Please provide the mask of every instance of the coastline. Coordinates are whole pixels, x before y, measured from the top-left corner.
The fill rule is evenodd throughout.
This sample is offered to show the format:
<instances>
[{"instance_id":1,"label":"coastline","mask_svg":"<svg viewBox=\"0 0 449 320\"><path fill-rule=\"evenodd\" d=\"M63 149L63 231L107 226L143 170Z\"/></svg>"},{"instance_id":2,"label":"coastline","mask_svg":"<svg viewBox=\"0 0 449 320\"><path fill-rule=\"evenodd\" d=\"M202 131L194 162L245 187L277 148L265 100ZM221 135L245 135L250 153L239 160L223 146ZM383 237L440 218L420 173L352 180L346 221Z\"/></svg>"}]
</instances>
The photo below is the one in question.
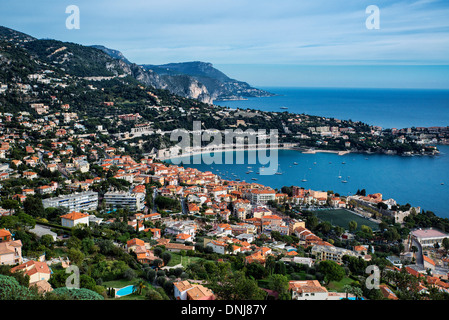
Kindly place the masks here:
<instances>
[{"instance_id":1,"label":"coastline","mask_svg":"<svg viewBox=\"0 0 449 320\"><path fill-rule=\"evenodd\" d=\"M320 150L308 150L301 152L304 154L308 154L325 153L332 153L340 155L343 155L351 153L351 151L347 150L342 151L332 150L322 150L318 149Z\"/></svg>"},{"instance_id":2,"label":"coastline","mask_svg":"<svg viewBox=\"0 0 449 320\"><path fill-rule=\"evenodd\" d=\"M298 151L304 154L328 153L332 153L340 155L344 155L352 152L348 150L343 151L331 150L320 150L310 149L304 150L304 148L291 146L264 147L256 147L254 148L249 147L247 148L243 147L243 148L239 147L235 148L226 148L226 147L219 149L206 149L208 150L203 149L199 151L192 151L184 152L180 155L174 156L169 156L159 157L157 156L154 158L163 161L185 157L189 157L202 154L221 153L225 152L250 151L275 150L293 150Z\"/></svg>"},{"instance_id":3,"label":"coastline","mask_svg":"<svg viewBox=\"0 0 449 320\"><path fill-rule=\"evenodd\" d=\"M439 155L439 151L433 154L398 154L391 152L372 152L356 150L331 150L315 149L311 148L307 149L303 147L293 146L288 146L266 147L251 146L247 147L227 148L226 147L214 149L203 149L199 151L184 151L181 155L173 156L164 156L160 157L156 155L154 158L162 161L184 157L189 157L201 154L209 154L217 152L219 153L223 152L236 151L250 151L273 150L295 150L305 154L328 153L332 153L341 156L352 153L371 154L381 154L386 155L407 157L416 156L432 156ZM166 152L171 152L168 150L160 150Z\"/></svg>"}]
</instances>

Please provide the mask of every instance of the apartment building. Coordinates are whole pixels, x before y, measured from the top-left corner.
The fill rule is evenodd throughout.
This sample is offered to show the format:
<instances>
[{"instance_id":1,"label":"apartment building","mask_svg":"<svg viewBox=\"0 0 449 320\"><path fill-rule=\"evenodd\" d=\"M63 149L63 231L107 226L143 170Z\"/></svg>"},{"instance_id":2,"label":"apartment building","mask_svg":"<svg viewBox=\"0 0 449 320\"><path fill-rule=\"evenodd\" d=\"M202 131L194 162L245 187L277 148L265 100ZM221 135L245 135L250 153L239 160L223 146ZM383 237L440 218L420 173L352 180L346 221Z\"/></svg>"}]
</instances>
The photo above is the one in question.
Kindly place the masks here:
<instances>
[{"instance_id":1,"label":"apartment building","mask_svg":"<svg viewBox=\"0 0 449 320\"><path fill-rule=\"evenodd\" d=\"M121 207L126 208L137 211L143 210L145 202L145 194L141 193L119 192L107 192L104 196L105 204L112 208L116 208Z\"/></svg>"},{"instance_id":2,"label":"apartment building","mask_svg":"<svg viewBox=\"0 0 449 320\"><path fill-rule=\"evenodd\" d=\"M57 208L60 207L65 207L69 209L69 211L84 211L93 210L97 209L98 205L98 192L88 191L86 192L76 193L68 195L64 195L57 197L45 199L42 200L44 208L53 207Z\"/></svg>"}]
</instances>

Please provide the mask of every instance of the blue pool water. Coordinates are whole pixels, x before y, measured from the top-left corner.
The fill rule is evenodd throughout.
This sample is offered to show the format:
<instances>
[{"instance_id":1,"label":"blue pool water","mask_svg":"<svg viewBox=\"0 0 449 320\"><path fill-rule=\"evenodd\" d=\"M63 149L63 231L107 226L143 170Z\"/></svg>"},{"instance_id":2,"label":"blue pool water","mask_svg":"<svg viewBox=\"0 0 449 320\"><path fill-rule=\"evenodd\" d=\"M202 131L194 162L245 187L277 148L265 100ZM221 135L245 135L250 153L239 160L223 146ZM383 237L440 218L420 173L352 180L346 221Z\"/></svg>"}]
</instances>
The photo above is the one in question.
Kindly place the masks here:
<instances>
[{"instance_id":1,"label":"blue pool water","mask_svg":"<svg viewBox=\"0 0 449 320\"><path fill-rule=\"evenodd\" d=\"M129 285L129 286L124 287L117 291L116 290L116 295L119 296L125 296L133 293L133 285Z\"/></svg>"}]
</instances>

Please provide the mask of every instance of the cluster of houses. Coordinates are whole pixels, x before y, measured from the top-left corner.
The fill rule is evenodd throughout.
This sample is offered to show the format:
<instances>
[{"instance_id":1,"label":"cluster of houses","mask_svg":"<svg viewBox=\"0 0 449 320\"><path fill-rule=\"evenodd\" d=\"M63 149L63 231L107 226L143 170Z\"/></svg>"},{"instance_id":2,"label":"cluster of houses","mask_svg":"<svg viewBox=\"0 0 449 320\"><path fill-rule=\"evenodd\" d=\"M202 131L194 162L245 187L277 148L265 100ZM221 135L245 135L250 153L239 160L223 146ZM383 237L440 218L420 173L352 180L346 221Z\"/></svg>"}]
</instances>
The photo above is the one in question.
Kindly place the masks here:
<instances>
[{"instance_id":1,"label":"cluster of houses","mask_svg":"<svg viewBox=\"0 0 449 320\"><path fill-rule=\"evenodd\" d=\"M49 114L46 121L29 120L27 112L22 112L16 118L23 127L44 134L54 130L56 138L48 144L28 145L28 131L19 132L7 129L0 122L0 158L10 157L13 148L22 147L26 155L20 160L13 160L0 166L0 180L23 178L31 180L39 179L38 169L44 168L51 172L59 171L65 178L76 172L84 173L90 171L94 164L106 172L114 170L113 178L127 181L130 185L129 191L109 190L101 200L109 210L125 206L135 213L127 222L133 229L152 233L152 239L172 252L195 250L196 234L205 226L194 218L209 217L207 236L202 244L211 251L220 254L249 253L244 257L247 264L256 262L265 265L270 256L283 255L283 261L312 266L315 261L331 260L341 264L343 255L359 257L368 261L371 257L367 247L359 246L349 249L339 248L321 239L306 228L303 221L283 217L270 209L269 203L297 205L329 205L335 208L347 207L349 199L368 204L385 203L390 209L397 204L392 199L384 200L380 194L344 198L322 191L293 187L290 195L285 194L264 185L242 181L228 181L211 172L157 162L148 155L138 161L123 153L123 148L114 148L103 142L97 142L95 134L90 135L76 134L75 129L61 124L77 119L76 114L58 113ZM29 195L39 194L45 196L43 200L44 208L55 207L66 207L69 213L60 216L60 225L71 228L80 224L89 225L96 223L113 223L114 219L104 220L95 216L91 211L97 210L100 204L99 194L93 190L94 186L103 182L104 178L97 177L81 181L68 179L61 183L52 181L34 188L26 187L12 197L22 204ZM15 241L9 230L1 229L0 234L0 264L16 265L14 271L21 270L30 275L30 283L35 284L43 290L51 290L46 283L52 272L45 261L23 260L21 252L22 244L20 240ZM185 220L172 217L167 218L152 210L146 202L146 185L155 181L161 185L152 189L156 194L178 200L182 205L182 214L192 218ZM329 292L316 281L294 281L289 284L294 299L337 299L338 295ZM200 284L184 281L175 283L175 299L214 299L212 292ZM152 263L156 258L150 244L138 239L131 239L126 243L125 250L134 252L141 263ZM254 244L255 240L271 238L273 231L283 235L295 235L300 241L293 246L268 241L259 247ZM164 228L147 228L143 222L163 220ZM297 253L299 246L310 248L312 257L300 257ZM32 106L36 111L46 115L53 106L39 105ZM138 119L139 115L120 115L120 120L131 121ZM431 269L433 260L426 255L423 262ZM14 210L0 209L0 215L14 214ZM311 134L334 132L316 128ZM385 287L382 292L391 297L389 289ZM4 121L11 121L11 116L3 116ZM64 105L63 111L68 111L70 106ZM74 143L80 149L74 151ZM422 270L416 271L423 276ZM397 263L392 259L393 267Z\"/></svg>"}]
</instances>

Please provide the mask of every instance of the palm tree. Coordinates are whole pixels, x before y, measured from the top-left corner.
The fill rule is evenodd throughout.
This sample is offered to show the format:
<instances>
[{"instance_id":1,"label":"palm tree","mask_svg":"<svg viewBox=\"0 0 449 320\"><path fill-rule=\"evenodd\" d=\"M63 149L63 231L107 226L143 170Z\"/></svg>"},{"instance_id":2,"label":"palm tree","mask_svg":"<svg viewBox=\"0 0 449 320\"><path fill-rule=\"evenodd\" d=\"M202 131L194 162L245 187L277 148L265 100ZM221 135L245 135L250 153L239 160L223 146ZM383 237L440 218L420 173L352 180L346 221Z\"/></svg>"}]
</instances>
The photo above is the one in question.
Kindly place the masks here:
<instances>
[{"instance_id":1,"label":"palm tree","mask_svg":"<svg viewBox=\"0 0 449 320\"><path fill-rule=\"evenodd\" d=\"M348 299L348 294L350 293L354 295L355 295L357 301L358 300L363 296L363 293L361 289L360 288L349 285L345 285L343 288L346 294L346 299Z\"/></svg>"},{"instance_id":2,"label":"palm tree","mask_svg":"<svg viewBox=\"0 0 449 320\"><path fill-rule=\"evenodd\" d=\"M147 287L146 283L147 282L142 279L140 281L133 286L133 292L137 292L138 295L140 295L142 294L142 290Z\"/></svg>"},{"instance_id":3,"label":"palm tree","mask_svg":"<svg viewBox=\"0 0 449 320\"><path fill-rule=\"evenodd\" d=\"M343 289L346 294L346 299L348 299L349 292L350 293L352 293L352 286L350 285L344 285Z\"/></svg>"}]
</instances>

